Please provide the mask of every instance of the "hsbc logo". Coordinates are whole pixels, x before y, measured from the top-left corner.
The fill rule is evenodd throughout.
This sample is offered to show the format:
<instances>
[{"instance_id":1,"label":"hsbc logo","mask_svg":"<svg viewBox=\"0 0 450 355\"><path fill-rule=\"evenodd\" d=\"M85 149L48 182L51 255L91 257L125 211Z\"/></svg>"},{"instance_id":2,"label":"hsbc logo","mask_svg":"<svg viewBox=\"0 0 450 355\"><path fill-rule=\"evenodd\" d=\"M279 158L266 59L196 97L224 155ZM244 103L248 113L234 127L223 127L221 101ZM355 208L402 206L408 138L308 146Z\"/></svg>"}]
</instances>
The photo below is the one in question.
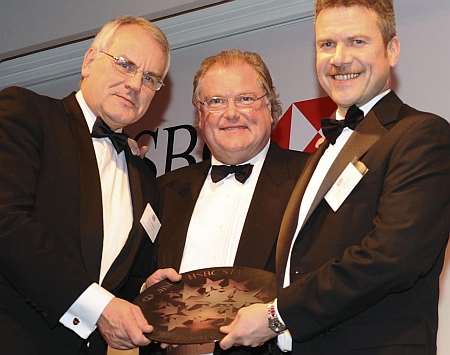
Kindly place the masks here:
<instances>
[{"instance_id":1,"label":"hsbc logo","mask_svg":"<svg viewBox=\"0 0 450 355\"><path fill-rule=\"evenodd\" d=\"M315 151L315 145L318 139L322 137L320 120L326 117L330 117L336 111L337 105L328 97L322 97L293 103L282 116L277 126L272 133L272 139L279 144L283 148L307 152L311 153Z\"/></svg>"}]
</instances>

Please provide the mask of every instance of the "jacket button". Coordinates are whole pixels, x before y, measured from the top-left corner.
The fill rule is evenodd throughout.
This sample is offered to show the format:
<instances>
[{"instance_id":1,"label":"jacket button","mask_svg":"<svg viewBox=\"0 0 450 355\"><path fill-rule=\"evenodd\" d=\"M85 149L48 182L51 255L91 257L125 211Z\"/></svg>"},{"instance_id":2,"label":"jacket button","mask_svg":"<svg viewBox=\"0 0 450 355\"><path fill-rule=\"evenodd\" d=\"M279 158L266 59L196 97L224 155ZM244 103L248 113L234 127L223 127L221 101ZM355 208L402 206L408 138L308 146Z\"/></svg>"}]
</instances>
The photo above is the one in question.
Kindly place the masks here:
<instances>
[{"instance_id":1,"label":"jacket button","mask_svg":"<svg viewBox=\"0 0 450 355\"><path fill-rule=\"evenodd\" d=\"M73 325L78 325L80 322L81 321L77 318L74 318L73 321Z\"/></svg>"}]
</instances>

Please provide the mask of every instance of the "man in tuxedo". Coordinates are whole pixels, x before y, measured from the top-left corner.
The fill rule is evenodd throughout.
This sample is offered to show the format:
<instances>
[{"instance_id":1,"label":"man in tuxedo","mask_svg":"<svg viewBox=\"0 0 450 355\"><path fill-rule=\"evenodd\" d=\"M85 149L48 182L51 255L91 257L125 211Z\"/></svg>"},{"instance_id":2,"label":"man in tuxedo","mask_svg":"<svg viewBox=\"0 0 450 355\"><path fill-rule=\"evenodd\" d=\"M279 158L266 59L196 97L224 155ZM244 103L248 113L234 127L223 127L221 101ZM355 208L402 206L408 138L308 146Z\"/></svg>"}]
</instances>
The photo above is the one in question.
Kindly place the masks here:
<instances>
[{"instance_id":1,"label":"man in tuxedo","mask_svg":"<svg viewBox=\"0 0 450 355\"><path fill-rule=\"evenodd\" d=\"M327 139L310 159L291 196L282 221L277 248L277 275L280 287L276 300L268 305L260 304L241 309L234 321L221 329L228 335L220 342L223 349L235 344L257 345L278 335L278 346L295 354L427 355L436 353L438 285L449 228L450 202L450 130L448 122L434 114L421 112L403 103L391 89L391 70L399 58L400 44L396 33L392 0L367 1L317 0L315 28L316 38L316 68L320 84L337 105L336 120L324 120L321 127Z\"/></svg>"},{"instance_id":2,"label":"man in tuxedo","mask_svg":"<svg viewBox=\"0 0 450 355\"><path fill-rule=\"evenodd\" d=\"M158 178L162 227L158 236L159 245L158 262L159 267L172 267L182 272L208 267L229 266L244 266L275 271L276 240L284 209L294 185L308 157L307 153L283 150L270 140L271 131L281 114L281 107L268 69L259 54L232 49L223 51L204 60L194 78L192 100L197 112L199 132L211 153L211 158L196 164L176 170ZM187 349L181 345L174 353L204 354L213 352L208 347ZM231 352L259 354L267 351L267 345L260 348L234 349Z\"/></svg>"},{"instance_id":3,"label":"man in tuxedo","mask_svg":"<svg viewBox=\"0 0 450 355\"><path fill-rule=\"evenodd\" d=\"M2 354L101 354L106 352L106 342L112 347L123 349L148 344L149 340L142 334L152 330L138 307L126 301L137 295L139 288L156 265L153 244L139 220L151 220L156 202L155 173L138 157L133 156L127 144L127 137L121 132L124 127L140 119L146 111L167 72L169 64L169 46L163 33L154 25L142 18L126 17L111 21L104 26L86 52L82 66L80 90L61 100L46 97L16 86L0 91L0 334ZM160 270L148 282L175 275Z\"/></svg>"}]
</instances>

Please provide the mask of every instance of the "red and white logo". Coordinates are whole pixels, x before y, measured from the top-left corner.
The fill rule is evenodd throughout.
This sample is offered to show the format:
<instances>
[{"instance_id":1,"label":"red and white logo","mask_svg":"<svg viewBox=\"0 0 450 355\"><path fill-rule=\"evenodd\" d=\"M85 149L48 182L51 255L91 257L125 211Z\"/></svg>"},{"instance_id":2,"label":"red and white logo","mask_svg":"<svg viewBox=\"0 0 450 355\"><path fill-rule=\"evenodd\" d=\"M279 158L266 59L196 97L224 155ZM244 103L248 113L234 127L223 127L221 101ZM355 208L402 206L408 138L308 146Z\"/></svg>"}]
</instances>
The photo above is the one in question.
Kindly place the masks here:
<instances>
[{"instance_id":1,"label":"red and white logo","mask_svg":"<svg viewBox=\"0 0 450 355\"><path fill-rule=\"evenodd\" d=\"M295 102L290 106L282 116L277 126L272 133L272 139L278 143L281 147L296 150L308 152L314 152L317 140L322 137L320 120L325 117L329 117L336 111L336 105L328 96L319 98Z\"/></svg>"}]
</instances>

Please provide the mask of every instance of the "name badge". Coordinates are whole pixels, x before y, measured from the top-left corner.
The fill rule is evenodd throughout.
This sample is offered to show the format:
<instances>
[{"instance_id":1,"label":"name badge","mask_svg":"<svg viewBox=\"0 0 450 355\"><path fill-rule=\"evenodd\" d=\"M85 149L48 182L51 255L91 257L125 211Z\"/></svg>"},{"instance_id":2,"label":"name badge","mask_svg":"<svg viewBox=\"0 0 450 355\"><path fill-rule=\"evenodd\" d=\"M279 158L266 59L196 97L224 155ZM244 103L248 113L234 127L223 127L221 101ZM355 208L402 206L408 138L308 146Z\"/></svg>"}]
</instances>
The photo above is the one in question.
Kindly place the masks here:
<instances>
[{"instance_id":1,"label":"name badge","mask_svg":"<svg viewBox=\"0 0 450 355\"><path fill-rule=\"evenodd\" d=\"M159 220L154 211L149 203L147 203L146 207L140 220L141 225L142 225L152 242L154 243L157 235L161 226L161 224Z\"/></svg>"},{"instance_id":2,"label":"name badge","mask_svg":"<svg viewBox=\"0 0 450 355\"><path fill-rule=\"evenodd\" d=\"M359 161L354 162L350 162L337 179L336 181L324 197L327 202L330 206L334 212L336 212L354 188L359 182L366 173L367 173L368 169L363 162Z\"/></svg>"}]
</instances>

